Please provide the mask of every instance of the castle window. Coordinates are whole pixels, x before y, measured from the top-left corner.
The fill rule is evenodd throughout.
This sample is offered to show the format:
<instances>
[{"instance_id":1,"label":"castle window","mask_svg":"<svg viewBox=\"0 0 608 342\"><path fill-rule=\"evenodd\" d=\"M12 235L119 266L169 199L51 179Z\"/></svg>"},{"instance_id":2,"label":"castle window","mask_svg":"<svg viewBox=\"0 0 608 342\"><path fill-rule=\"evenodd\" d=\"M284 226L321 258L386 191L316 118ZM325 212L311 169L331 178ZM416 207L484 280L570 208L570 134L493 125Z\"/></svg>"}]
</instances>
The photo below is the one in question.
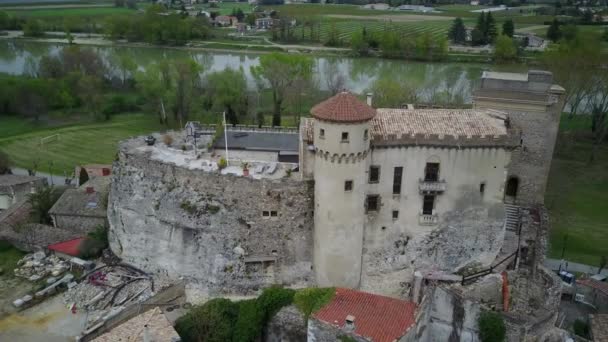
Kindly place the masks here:
<instances>
[{"instance_id":1,"label":"castle window","mask_svg":"<svg viewBox=\"0 0 608 342\"><path fill-rule=\"evenodd\" d=\"M485 191L485 186L486 186L485 182L481 182L483 183L480 183L479 192L483 194Z\"/></svg>"},{"instance_id":2,"label":"castle window","mask_svg":"<svg viewBox=\"0 0 608 342\"><path fill-rule=\"evenodd\" d=\"M268 211L263 211L262 214L263 217L266 218L270 217L270 212Z\"/></svg>"},{"instance_id":3,"label":"castle window","mask_svg":"<svg viewBox=\"0 0 608 342\"><path fill-rule=\"evenodd\" d=\"M378 211L379 209L379 195L368 195L366 199L366 211Z\"/></svg>"},{"instance_id":4,"label":"castle window","mask_svg":"<svg viewBox=\"0 0 608 342\"><path fill-rule=\"evenodd\" d=\"M439 180L439 163L427 163L425 169L425 176L424 180L427 181L431 182L435 182Z\"/></svg>"},{"instance_id":5,"label":"castle window","mask_svg":"<svg viewBox=\"0 0 608 342\"><path fill-rule=\"evenodd\" d=\"M400 194L401 192L401 185L402 179L403 167L395 167L394 170L393 190L393 194Z\"/></svg>"},{"instance_id":6,"label":"castle window","mask_svg":"<svg viewBox=\"0 0 608 342\"><path fill-rule=\"evenodd\" d=\"M270 216L272 217L276 217L278 216L278 212L276 211L270 211Z\"/></svg>"},{"instance_id":7,"label":"castle window","mask_svg":"<svg viewBox=\"0 0 608 342\"><path fill-rule=\"evenodd\" d=\"M353 190L353 181L351 180L346 180L344 184L344 191L349 192Z\"/></svg>"},{"instance_id":8,"label":"castle window","mask_svg":"<svg viewBox=\"0 0 608 342\"><path fill-rule=\"evenodd\" d=\"M369 175L369 183L377 183L379 182L380 172L380 167L378 166L370 166Z\"/></svg>"},{"instance_id":9,"label":"castle window","mask_svg":"<svg viewBox=\"0 0 608 342\"><path fill-rule=\"evenodd\" d=\"M324 139L325 137L325 130L321 128L319 132L319 138Z\"/></svg>"},{"instance_id":10,"label":"castle window","mask_svg":"<svg viewBox=\"0 0 608 342\"><path fill-rule=\"evenodd\" d=\"M365 129L364 132L364 140L367 140L368 138L368 129Z\"/></svg>"},{"instance_id":11,"label":"castle window","mask_svg":"<svg viewBox=\"0 0 608 342\"><path fill-rule=\"evenodd\" d=\"M348 136L349 136L348 132L342 132L341 137L341 142L348 142Z\"/></svg>"},{"instance_id":12,"label":"castle window","mask_svg":"<svg viewBox=\"0 0 608 342\"><path fill-rule=\"evenodd\" d=\"M431 195L425 195L423 199L423 215L432 215L433 213L434 206L435 202L435 196Z\"/></svg>"},{"instance_id":13,"label":"castle window","mask_svg":"<svg viewBox=\"0 0 608 342\"><path fill-rule=\"evenodd\" d=\"M399 215L399 211L397 210L393 210L392 212L392 216L393 220L394 220L398 219Z\"/></svg>"}]
</instances>

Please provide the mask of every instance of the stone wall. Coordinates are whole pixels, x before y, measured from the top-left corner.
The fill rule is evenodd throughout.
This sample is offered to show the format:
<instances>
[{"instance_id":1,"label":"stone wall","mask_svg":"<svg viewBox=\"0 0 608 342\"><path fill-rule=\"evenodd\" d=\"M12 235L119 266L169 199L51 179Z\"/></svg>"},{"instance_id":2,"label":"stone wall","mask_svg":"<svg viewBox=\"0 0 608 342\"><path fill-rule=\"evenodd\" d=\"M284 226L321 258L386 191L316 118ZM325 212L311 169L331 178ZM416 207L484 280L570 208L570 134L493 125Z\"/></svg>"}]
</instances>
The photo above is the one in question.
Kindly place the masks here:
<instances>
[{"instance_id":1,"label":"stone wall","mask_svg":"<svg viewBox=\"0 0 608 342\"><path fill-rule=\"evenodd\" d=\"M272 180L266 179L260 180L197 170L190 170L166 163L149 159L146 152L126 148L123 142L118 159L114 164L108 210L110 246L114 253L124 260L150 273L185 279L187 295L195 301L210 297L255 294L260 288L274 284L298 287L313 285L312 255L313 191L312 183L290 179ZM276 217L263 217L263 211L276 213Z\"/></svg>"},{"instance_id":2,"label":"stone wall","mask_svg":"<svg viewBox=\"0 0 608 342\"><path fill-rule=\"evenodd\" d=\"M290 305L281 309L268 323L265 328L263 342L281 342L285 341L294 342L307 342L307 329L303 315L294 305Z\"/></svg>"},{"instance_id":3,"label":"stone wall","mask_svg":"<svg viewBox=\"0 0 608 342\"><path fill-rule=\"evenodd\" d=\"M85 235L95 230L98 226L107 227L108 225L107 218L103 217L90 217L86 216L66 215L58 215L52 215L54 226L73 230L83 235Z\"/></svg>"}]
</instances>

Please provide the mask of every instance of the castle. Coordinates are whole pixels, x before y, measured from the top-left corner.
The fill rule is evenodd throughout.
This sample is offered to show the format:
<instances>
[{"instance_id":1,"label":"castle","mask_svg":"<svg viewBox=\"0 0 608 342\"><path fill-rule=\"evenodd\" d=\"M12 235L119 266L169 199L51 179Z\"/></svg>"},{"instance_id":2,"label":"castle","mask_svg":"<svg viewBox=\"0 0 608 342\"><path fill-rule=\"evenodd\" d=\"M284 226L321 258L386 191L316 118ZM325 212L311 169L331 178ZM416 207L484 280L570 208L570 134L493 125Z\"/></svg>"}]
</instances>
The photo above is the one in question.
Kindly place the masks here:
<instances>
[{"instance_id":1,"label":"castle","mask_svg":"<svg viewBox=\"0 0 608 342\"><path fill-rule=\"evenodd\" d=\"M152 273L185 279L193 296L245 295L275 283L291 286L342 286L395 296L409 294L415 271L450 274L469 266L489 266L501 253L512 207L542 203L563 104L563 88L553 84L551 73L531 70L526 74L483 72L481 86L474 94L473 109L398 109L374 108L371 96L366 102L345 91L315 105L298 130L227 129L227 136L214 141L210 130L192 125L182 136L182 150L159 142L149 147L139 138L122 142L114 169L108 212L110 224L110 247L122 259ZM228 168L218 167L219 157L228 157ZM190 148L192 137L198 137L195 149Z\"/></svg>"}]
</instances>

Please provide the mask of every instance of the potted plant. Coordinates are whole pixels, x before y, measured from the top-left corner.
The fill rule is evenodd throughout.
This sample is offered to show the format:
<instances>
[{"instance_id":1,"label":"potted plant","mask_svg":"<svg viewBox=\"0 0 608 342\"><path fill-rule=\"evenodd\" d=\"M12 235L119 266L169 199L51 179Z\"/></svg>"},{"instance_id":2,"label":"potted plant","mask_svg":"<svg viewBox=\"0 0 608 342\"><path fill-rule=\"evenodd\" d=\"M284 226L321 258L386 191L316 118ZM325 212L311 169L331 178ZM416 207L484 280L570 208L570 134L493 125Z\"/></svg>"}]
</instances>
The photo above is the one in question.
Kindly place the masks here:
<instances>
[{"instance_id":1,"label":"potted plant","mask_svg":"<svg viewBox=\"0 0 608 342\"><path fill-rule=\"evenodd\" d=\"M243 172L243 176L249 176L249 168L248 170L249 164L247 162L243 162L242 165Z\"/></svg>"}]
</instances>

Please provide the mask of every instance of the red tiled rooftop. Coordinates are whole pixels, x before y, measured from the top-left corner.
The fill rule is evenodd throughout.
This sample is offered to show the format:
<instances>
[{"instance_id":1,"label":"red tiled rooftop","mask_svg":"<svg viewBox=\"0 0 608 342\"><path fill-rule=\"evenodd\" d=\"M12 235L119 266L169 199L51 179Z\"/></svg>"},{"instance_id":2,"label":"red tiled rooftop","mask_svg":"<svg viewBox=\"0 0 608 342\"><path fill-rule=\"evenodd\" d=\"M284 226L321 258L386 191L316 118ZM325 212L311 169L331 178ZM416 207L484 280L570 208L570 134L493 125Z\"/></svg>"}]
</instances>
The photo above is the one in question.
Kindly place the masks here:
<instances>
[{"instance_id":1,"label":"red tiled rooftop","mask_svg":"<svg viewBox=\"0 0 608 342\"><path fill-rule=\"evenodd\" d=\"M376 110L365 103L349 92L344 91L314 106L311 110L312 116L320 120L335 122L353 123L366 121L372 119L376 114Z\"/></svg>"},{"instance_id":2,"label":"red tiled rooftop","mask_svg":"<svg viewBox=\"0 0 608 342\"><path fill-rule=\"evenodd\" d=\"M587 286L598 290L604 294L604 295L608 296L608 283L606 282L602 282L591 279L583 279L581 280L577 280L576 283L578 284Z\"/></svg>"},{"instance_id":3,"label":"red tiled rooftop","mask_svg":"<svg viewBox=\"0 0 608 342\"><path fill-rule=\"evenodd\" d=\"M49 245L47 249L61 253L73 256L79 256L79 247L82 242L85 239L81 237L57 243Z\"/></svg>"},{"instance_id":4,"label":"red tiled rooftop","mask_svg":"<svg viewBox=\"0 0 608 342\"><path fill-rule=\"evenodd\" d=\"M354 316L355 334L376 342L392 342L402 337L415 322L416 303L344 288L337 288L335 298L312 316L318 320L342 329L348 315Z\"/></svg>"}]
</instances>

